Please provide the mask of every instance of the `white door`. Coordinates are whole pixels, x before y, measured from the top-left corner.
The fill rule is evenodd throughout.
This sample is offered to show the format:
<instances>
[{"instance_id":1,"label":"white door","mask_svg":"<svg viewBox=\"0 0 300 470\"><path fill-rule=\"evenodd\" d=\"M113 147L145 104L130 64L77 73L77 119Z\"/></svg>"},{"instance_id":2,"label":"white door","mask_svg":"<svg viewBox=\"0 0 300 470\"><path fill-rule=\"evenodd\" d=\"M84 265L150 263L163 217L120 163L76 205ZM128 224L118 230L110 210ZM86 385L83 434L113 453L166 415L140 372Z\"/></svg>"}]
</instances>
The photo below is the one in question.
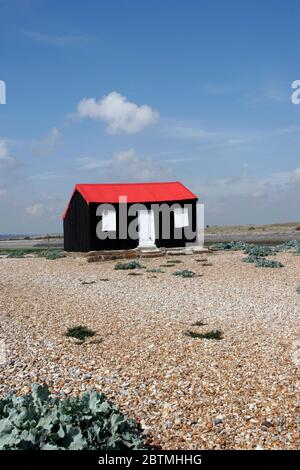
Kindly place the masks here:
<instances>
[{"instance_id":1,"label":"white door","mask_svg":"<svg viewBox=\"0 0 300 470\"><path fill-rule=\"evenodd\" d=\"M154 212L146 210L141 210L138 215L139 219L139 247L155 247L155 235L154 216Z\"/></svg>"}]
</instances>

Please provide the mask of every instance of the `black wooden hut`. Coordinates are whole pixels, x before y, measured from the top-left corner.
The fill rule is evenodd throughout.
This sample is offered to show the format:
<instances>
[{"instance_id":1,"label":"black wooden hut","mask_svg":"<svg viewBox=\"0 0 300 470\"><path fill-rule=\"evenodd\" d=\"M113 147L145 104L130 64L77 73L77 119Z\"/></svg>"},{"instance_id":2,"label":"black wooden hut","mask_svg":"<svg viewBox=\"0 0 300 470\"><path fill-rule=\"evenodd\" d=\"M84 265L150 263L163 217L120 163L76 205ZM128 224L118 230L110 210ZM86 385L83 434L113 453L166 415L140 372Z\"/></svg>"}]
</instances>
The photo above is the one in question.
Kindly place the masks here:
<instances>
[{"instance_id":1,"label":"black wooden hut","mask_svg":"<svg viewBox=\"0 0 300 470\"><path fill-rule=\"evenodd\" d=\"M196 242L197 238L197 196L190 191L180 182L114 184L76 184L72 195L63 217L64 233L64 247L66 251L80 252L131 249L138 248L182 247ZM135 227L136 236L131 235Z\"/></svg>"}]
</instances>

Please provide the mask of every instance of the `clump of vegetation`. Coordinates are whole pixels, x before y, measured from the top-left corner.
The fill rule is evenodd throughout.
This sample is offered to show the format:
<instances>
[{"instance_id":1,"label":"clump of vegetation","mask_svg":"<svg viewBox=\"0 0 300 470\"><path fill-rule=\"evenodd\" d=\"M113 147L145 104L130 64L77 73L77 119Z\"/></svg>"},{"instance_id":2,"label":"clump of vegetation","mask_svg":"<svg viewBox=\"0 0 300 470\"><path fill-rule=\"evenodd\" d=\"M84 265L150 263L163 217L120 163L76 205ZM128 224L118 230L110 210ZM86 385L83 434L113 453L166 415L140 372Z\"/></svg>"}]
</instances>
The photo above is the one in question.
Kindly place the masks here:
<instances>
[{"instance_id":1,"label":"clump of vegetation","mask_svg":"<svg viewBox=\"0 0 300 470\"><path fill-rule=\"evenodd\" d=\"M296 288L296 291L299 295L300 293L300 286L299 286Z\"/></svg>"},{"instance_id":2,"label":"clump of vegetation","mask_svg":"<svg viewBox=\"0 0 300 470\"><path fill-rule=\"evenodd\" d=\"M166 261L168 262L166 263L173 264L177 264L183 262L179 259L173 259L175 260L171 259Z\"/></svg>"},{"instance_id":3,"label":"clump of vegetation","mask_svg":"<svg viewBox=\"0 0 300 470\"><path fill-rule=\"evenodd\" d=\"M198 327L204 326L207 324L205 323L201 320L200 320L198 321L197 321L190 326L200 326Z\"/></svg>"},{"instance_id":4,"label":"clump of vegetation","mask_svg":"<svg viewBox=\"0 0 300 470\"><path fill-rule=\"evenodd\" d=\"M292 252L299 255L300 253L300 240L293 240L279 245L269 246L261 246L253 244L246 243L241 241L237 242L233 241L228 243L217 243L210 246L213 250L228 250L235 251L240 250L248 255L243 261L249 263L254 263L256 267L264 267L279 268L285 266L280 262L266 259L267 256L273 256L278 253L285 252Z\"/></svg>"},{"instance_id":5,"label":"clump of vegetation","mask_svg":"<svg viewBox=\"0 0 300 470\"><path fill-rule=\"evenodd\" d=\"M66 331L65 336L70 337L76 338L78 340L82 342L84 342L86 338L90 337L95 336L96 332L84 326L80 325L77 326L68 328L67 333Z\"/></svg>"},{"instance_id":6,"label":"clump of vegetation","mask_svg":"<svg viewBox=\"0 0 300 470\"><path fill-rule=\"evenodd\" d=\"M9 258L24 258L24 257L29 255L35 257L45 258L51 260L53 260L61 258L65 256L62 250L56 249L46 249L48 250L37 248L25 248L21 249L12 249L0 250L0 255L5 255Z\"/></svg>"},{"instance_id":7,"label":"clump of vegetation","mask_svg":"<svg viewBox=\"0 0 300 470\"><path fill-rule=\"evenodd\" d=\"M281 262L272 260L268 260L263 257L262 257L250 255L245 258L244 259L243 261L247 263L254 263L256 267L262 267L279 268L284 266Z\"/></svg>"},{"instance_id":8,"label":"clump of vegetation","mask_svg":"<svg viewBox=\"0 0 300 470\"><path fill-rule=\"evenodd\" d=\"M23 251L25 250L16 250L12 251L7 254L7 258L24 258L25 254L27 254Z\"/></svg>"},{"instance_id":9,"label":"clump of vegetation","mask_svg":"<svg viewBox=\"0 0 300 470\"><path fill-rule=\"evenodd\" d=\"M134 272L129 272L128 275L131 276L139 276L144 275L142 273Z\"/></svg>"},{"instance_id":10,"label":"clump of vegetation","mask_svg":"<svg viewBox=\"0 0 300 470\"><path fill-rule=\"evenodd\" d=\"M191 278L195 276L195 273L193 271L185 269L186 270L178 271L174 272L173 275L180 276L184 278Z\"/></svg>"},{"instance_id":11,"label":"clump of vegetation","mask_svg":"<svg viewBox=\"0 0 300 470\"><path fill-rule=\"evenodd\" d=\"M193 338L207 339L220 340L223 338L223 333L219 330L213 330L205 333L201 333L195 332L191 330L189 330L185 332L186 335Z\"/></svg>"},{"instance_id":12,"label":"clump of vegetation","mask_svg":"<svg viewBox=\"0 0 300 470\"><path fill-rule=\"evenodd\" d=\"M84 285L89 285L94 284L97 282L93 280L91 281L81 281L81 284Z\"/></svg>"},{"instance_id":13,"label":"clump of vegetation","mask_svg":"<svg viewBox=\"0 0 300 470\"><path fill-rule=\"evenodd\" d=\"M107 278L100 278L100 281L106 282L110 280Z\"/></svg>"},{"instance_id":14,"label":"clump of vegetation","mask_svg":"<svg viewBox=\"0 0 300 470\"><path fill-rule=\"evenodd\" d=\"M0 450L123 450L130 449L137 450L146 448L140 429L134 420L128 418L120 412L117 406L108 401L104 394L91 390L80 397L74 397L63 399L52 397L46 385L32 385L32 393L22 396L11 395L0 400Z\"/></svg>"},{"instance_id":15,"label":"clump of vegetation","mask_svg":"<svg viewBox=\"0 0 300 470\"><path fill-rule=\"evenodd\" d=\"M44 254L44 258L48 260L54 260L59 259L65 257L64 253L60 250L49 250Z\"/></svg>"},{"instance_id":16,"label":"clump of vegetation","mask_svg":"<svg viewBox=\"0 0 300 470\"><path fill-rule=\"evenodd\" d=\"M137 261L130 261L128 262L119 262L116 264L114 269L117 270L125 270L138 269L142 269L146 267Z\"/></svg>"},{"instance_id":17,"label":"clump of vegetation","mask_svg":"<svg viewBox=\"0 0 300 470\"><path fill-rule=\"evenodd\" d=\"M160 267L162 267L167 268L176 266L176 264L170 263L166 264L161 264Z\"/></svg>"}]
</instances>

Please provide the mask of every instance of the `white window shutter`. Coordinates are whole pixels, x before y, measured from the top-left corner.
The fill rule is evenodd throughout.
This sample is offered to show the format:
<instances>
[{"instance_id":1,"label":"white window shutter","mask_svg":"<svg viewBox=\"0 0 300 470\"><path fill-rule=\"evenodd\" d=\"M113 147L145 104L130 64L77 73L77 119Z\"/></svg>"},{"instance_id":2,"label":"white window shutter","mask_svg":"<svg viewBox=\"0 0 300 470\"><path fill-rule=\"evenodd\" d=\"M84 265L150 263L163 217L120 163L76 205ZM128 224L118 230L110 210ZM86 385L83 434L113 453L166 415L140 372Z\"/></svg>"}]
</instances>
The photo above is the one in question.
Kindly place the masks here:
<instances>
[{"instance_id":1,"label":"white window shutter","mask_svg":"<svg viewBox=\"0 0 300 470\"><path fill-rule=\"evenodd\" d=\"M188 208L175 208L174 212L174 216L175 228L181 228L185 227L189 225Z\"/></svg>"},{"instance_id":2,"label":"white window shutter","mask_svg":"<svg viewBox=\"0 0 300 470\"><path fill-rule=\"evenodd\" d=\"M116 212L113 210L104 210L102 214L102 230L105 231L116 231Z\"/></svg>"}]
</instances>

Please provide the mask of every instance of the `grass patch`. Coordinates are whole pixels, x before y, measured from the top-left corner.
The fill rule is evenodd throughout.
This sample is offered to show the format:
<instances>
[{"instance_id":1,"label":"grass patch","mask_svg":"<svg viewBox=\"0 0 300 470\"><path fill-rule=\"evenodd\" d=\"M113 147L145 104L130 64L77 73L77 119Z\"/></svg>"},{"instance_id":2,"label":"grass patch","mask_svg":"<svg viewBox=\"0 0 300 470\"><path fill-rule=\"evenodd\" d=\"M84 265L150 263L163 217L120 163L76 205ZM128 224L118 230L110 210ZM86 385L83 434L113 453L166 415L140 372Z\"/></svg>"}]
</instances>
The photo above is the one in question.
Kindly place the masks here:
<instances>
[{"instance_id":1,"label":"grass patch","mask_svg":"<svg viewBox=\"0 0 300 470\"><path fill-rule=\"evenodd\" d=\"M189 330L185 332L185 336L186 335L192 338L208 339L213 340L221 340L223 337L223 335L221 331L219 330L213 330L205 333L201 333L195 332L191 330Z\"/></svg>"},{"instance_id":2,"label":"grass patch","mask_svg":"<svg viewBox=\"0 0 300 470\"><path fill-rule=\"evenodd\" d=\"M129 262L119 262L116 264L114 269L117 270L125 270L138 269L142 269L146 267L137 261L131 261Z\"/></svg>"},{"instance_id":3,"label":"grass patch","mask_svg":"<svg viewBox=\"0 0 300 470\"><path fill-rule=\"evenodd\" d=\"M68 328L66 334L65 332L65 336L75 338L79 341L84 342L86 338L91 337L96 335L96 332L84 326L80 325L77 326Z\"/></svg>"},{"instance_id":4,"label":"grass patch","mask_svg":"<svg viewBox=\"0 0 300 470\"><path fill-rule=\"evenodd\" d=\"M63 250L55 249L28 248L24 248L20 249L15 248L13 249L7 249L1 250L0 248L0 255L3 255L8 257L9 258L23 258L28 255L47 259L52 260L61 258L65 256L63 252Z\"/></svg>"},{"instance_id":5,"label":"grass patch","mask_svg":"<svg viewBox=\"0 0 300 470\"><path fill-rule=\"evenodd\" d=\"M180 276L184 278L191 278L195 276L195 273L193 271L185 269L186 270L178 271L174 272L173 275L178 276Z\"/></svg>"}]
</instances>

